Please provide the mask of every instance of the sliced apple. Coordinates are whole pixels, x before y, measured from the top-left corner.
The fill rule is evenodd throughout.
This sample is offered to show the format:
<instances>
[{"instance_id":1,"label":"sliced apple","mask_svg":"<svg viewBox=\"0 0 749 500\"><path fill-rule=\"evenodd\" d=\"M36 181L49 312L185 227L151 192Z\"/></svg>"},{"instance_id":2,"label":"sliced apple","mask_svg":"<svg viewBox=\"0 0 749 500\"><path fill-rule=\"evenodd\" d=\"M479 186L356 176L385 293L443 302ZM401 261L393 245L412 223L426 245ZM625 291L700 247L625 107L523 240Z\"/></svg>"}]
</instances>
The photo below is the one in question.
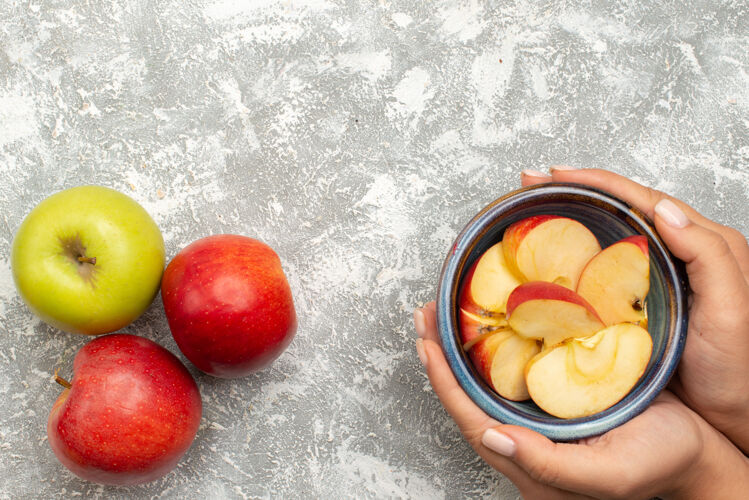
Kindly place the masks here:
<instances>
[{"instance_id":1,"label":"sliced apple","mask_svg":"<svg viewBox=\"0 0 749 500\"><path fill-rule=\"evenodd\" d=\"M460 315L460 331L464 350L468 352L470 358L480 375L499 395L508 399L519 401L528 399L528 395L524 375L524 370L526 363L541 350L536 341L521 338L510 329L506 321L502 318L483 317L461 310Z\"/></svg>"},{"instance_id":2,"label":"sliced apple","mask_svg":"<svg viewBox=\"0 0 749 500\"><path fill-rule=\"evenodd\" d=\"M516 334L512 334L497 347L492 362L490 372L491 385L500 396L515 401L523 401L529 399L529 395L524 374L526 365L541 349L537 341L525 339Z\"/></svg>"},{"instance_id":3,"label":"sliced apple","mask_svg":"<svg viewBox=\"0 0 749 500\"><path fill-rule=\"evenodd\" d=\"M467 351L481 339L485 338L501 330L509 330L508 324L504 317L484 317L473 314L461 309L459 319L459 329L464 348Z\"/></svg>"},{"instance_id":4,"label":"sliced apple","mask_svg":"<svg viewBox=\"0 0 749 500\"><path fill-rule=\"evenodd\" d=\"M588 416L604 410L619 402L635 385L644 372L651 355L652 341L647 331L636 325L625 323L608 327L589 339L574 339L540 353L528 362L524 373L529 393L534 402L547 413L562 418L576 418Z\"/></svg>"},{"instance_id":5,"label":"sliced apple","mask_svg":"<svg viewBox=\"0 0 749 500\"><path fill-rule=\"evenodd\" d=\"M521 284L508 296L507 311L508 325L521 337L532 339L543 340L545 345L550 347L570 338L591 336L606 326L598 316L595 309L584 299L574 292L560 285L539 281Z\"/></svg>"},{"instance_id":6,"label":"sliced apple","mask_svg":"<svg viewBox=\"0 0 749 500\"><path fill-rule=\"evenodd\" d=\"M508 329L496 332L492 332L488 337L483 337L471 347L468 353L475 367L482 377L488 384L493 386L491 379L491 366L498 348L502 342L515 335L513 332Z\"/></svg>"},{"instance_id":7,"label":"sliced apple","mask_svg":"<svg viewBox=\"0 0 749 500\"><path fill-rule=\"evenodd\" d=\"M530 217L514 223L506 229L502 241L505 260L509 269L524 281L544 281L556 283L575 291L580 274L587 262L601 250L595 235L579 222L568 218L551 215L540 215Z\"/></svg>"},{"instance_id":8,"label":"sliced apple","mask_svg":"<svg viewBox=\"0 0 749 500\"><path fill-rule=\"evenodd\" d=\"M507 298L514 288L520 284L520 280L510 271L505 262L501 241L491 247L479 258L466 275L460 302L460 307L467 311L484 316L490 316L505 313Z\"/></svg>"},{"instance_id":9,"label":"sliced apple","mask_svg":"<svg viewBox=\"0 0 749 500\"><path fill-rule=\"evenodd\" d=\"M579 339L572 339L569 343L569 349L567 361L569 366L575 369L569 371L580 378L586 378L593 381L606 375L612 368L616 357L617 341L618 335L608 334L607 329L603 329L590 337Z\"/></svg>"},{"instance_id":10,"label":"sliced apple","mask_svg":"<svg viewBox=\"0 0 749 500\"><path fill-rule=\"evenodd\" d=\"M540 350L538 343L532 340L521 338L510 330L506 329L492 334L479 340L469 352L469 356L480 375L499 395L510 400L521 401L529 398L524 375L525 366Z\"/></svg>"},{"instance_id":11,"label":"sliced apple","mask_svg":"<svg viewBox=\"0 0 749 500\"><path fill-rule=\"evenodd\" d=\"M625 322L639 322L645 320L645 298L649 289L649 256L647 238L639 235L625 238L611 245L594 256L582 271L577 287L577 293L586 299L595 309L606 325L610 325Z\"/></svg>"}]
</instances>

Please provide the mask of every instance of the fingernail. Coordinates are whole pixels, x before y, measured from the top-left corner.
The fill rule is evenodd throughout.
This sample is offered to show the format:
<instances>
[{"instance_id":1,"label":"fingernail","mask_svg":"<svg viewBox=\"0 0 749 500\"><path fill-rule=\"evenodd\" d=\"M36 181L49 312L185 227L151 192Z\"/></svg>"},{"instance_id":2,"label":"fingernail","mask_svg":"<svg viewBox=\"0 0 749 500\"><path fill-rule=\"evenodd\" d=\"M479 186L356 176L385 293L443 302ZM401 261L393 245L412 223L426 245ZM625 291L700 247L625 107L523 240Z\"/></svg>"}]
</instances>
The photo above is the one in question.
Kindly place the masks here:
<instances>
[{"instance_id":1,"label":"fingernail","mask_svg":"<svg viewBox=\"0 0 749 500\"><path fill-rule=\"evenodd\" d=\"M667 199L663 199L658 202L654 208L655 212L670 226L674 228L685 228L689 223L689 219L679 207L671 201Z\"/></svg>"},{"instance_id":2,"label":"fingernail","mask_svg":"<svg viewBox=\"0 0 749 500\"><path fill-rule=\"evenodd\" d=\"M554 165L550 167L550 171L552 172L556 170L557 171L566 171L577 170L576 168L571 166L565 165Z\"/></svg>"},{"instance_id":3,"label":"fingernail","mask_svg":"<svg viewBox=\"0 0 749 500\"><path fill-rule=\"evenodd\" d=\"M526 169L521 172L522 175L533 177L548 178L549 176L548 174L535 170L530 169Z\"/></svg>"},{"instance_id":4,"label":"fingernail","mask_svg":"<svg viewBox=\"0 0 749 500\"><path fill-rule=\"evenodd\" d=\"M418 356L422 364L426 367L428 359L427 356L423 343L423 339L419 338L417 339L416 340L416 348Z\"/></svg>"},{"instance_id":5,"label":"fingernail","mask_svg":"<svg viewBox=\"0 0 749 500\"><path fill-rule=\"evenodd\" d=\"M414 324L416 332L419 338L424 338L426 335L426 330L425 317L423 311L420 309L416 309L414 312Z\"/></svg>"},{"instance_id":6,"label":"fingernail","mask_svg":"<svg viewBox=\"0 0 749 500\"><path fill-rule=\"evenodd\" d=\"M507 457L511 457L515 454L516 448L515 442L507 435L497 431L494 429L487 429L482 436L482 444L493 451L499 454Z\"/></svg>"}]
</instances>

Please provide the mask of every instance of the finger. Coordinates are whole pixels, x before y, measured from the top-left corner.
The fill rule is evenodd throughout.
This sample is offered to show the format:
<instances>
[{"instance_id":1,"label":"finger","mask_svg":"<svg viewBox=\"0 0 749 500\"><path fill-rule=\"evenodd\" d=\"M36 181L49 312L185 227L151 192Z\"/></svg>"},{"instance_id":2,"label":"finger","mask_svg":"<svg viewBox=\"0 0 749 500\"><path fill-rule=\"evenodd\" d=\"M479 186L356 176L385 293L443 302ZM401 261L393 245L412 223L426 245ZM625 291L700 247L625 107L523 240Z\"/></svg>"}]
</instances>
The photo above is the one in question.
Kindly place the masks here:
<instances>
[{"instance_id":1,"label":"finger","mask_svg":"<svg viewBox=\"0 0 749 500\"><path fill-rule=\"evenodd\" d=\"M543 485L538 484L519 466L507 458L498 455L481 443L481 437L487 429L500 425L498 421L491 418L472 401L462 389L453 375L439 345L432 340L417 340L417 345L421 341L422 360L427 370L427 374L434 390L446 410L455 421L468 442L484 460L511 480L521 491L532 493L530 497L541 498L562 498L558 496L549 496L552 492ZM539 494L544 491L546 496Z\"/></svg>"},{"instance_id":2,"label":"finger","mask_svg":"<svg viewBox=\"0 0 749 500\"><path fill-rule=\"evenodd\" d=\"M521 185L524 187L533 185L538 184L550 182L552 179L551 175L543 173L539 171L526 169L521 172Z\"/></svg>"},{"instance_id":3,"label":"finger","mask_svg":"<svg viewBox=\"0 0 749 500\"><path fill-rule=\"evenodd\" d=\"M586 169L580 170L565 166L554 166L550 168L552 179L556 182L571 182L585 184L609 192L641 210L652 219L654 215L654 209L656 204L665 197L680 204L683 210L690 212L690 217L694 220L702 216L686 204L661 192L645 186L613 172L599 169Z\"/></svg>"},{"instance_id":4,"label":"finger","mask_svg":"<svg viewBox=\"0 0 749 500\"><path fill-rule=\"evenodd\" d=\"M534 480L561 489L596 495L600 493L592 483L600 482L604 483L618 473L612 469L608 460L603 459L594 447L578 444L556 443L542 435L523 427L507 425L503 425L486 432L482 440L489 448L502 455L510 457ZM591 478L598 478L595 482Z\"/></svg>"},{"instance_id":5,"label":"finger","mask_svg":"<svg viewBox=\"0 0 749 500\"><path fill-rule=\"evenodd\" d=\"M434 341L427 339L421 343L427 360L426 365L427 375L434 390L443 405L464 433L471 444L476 444L480 439L480 433L486 428L500 424L487 415L475 404L463 390L455 378L443 354L440 346Z\"/></svg>"},{"instance_id":6,"label":"finger","mask_svg":"<svg viewBox=\"0 0 749 500\"><path fill-rule=\"evenodd\" d=\"M680 379L680 373L677 371L669 382L667 389L677 397L677 398L688 406L693 407L694 403L688 395L684 390L683 385Z\"/></svg>"},{"instance_id":7,"label":"finger","mask_svg":"<svg viewBox=\"0 0 749 500\"><path fill-rule=\"evenodd\" d=\"M435 301L430 301L422 308L425 318L425 320L428 331L433 332L435 338L439 343L439 336L437 320L436 315L436 305Z\"/></svg>"},{"instance_id":8,"label":"finger","mask_svg":"<svg viewBox=\"0 0 749 500\"><path fill-rule=\"evenodd\" d=\"M740 265L745 280L749 281L749 246L744 235L732 228L721 225L705 217L685 203L662 192L641 185L627 178L612 172L596 169L577 170L570 167L558 166L551 167L552 179L559 182L572 182L584 184L607 191L641 210L652 219L655 217L655 206L663 199L668 199L677 205L691 220L720 234L725 238Z\"/></svg>"},{"instance_id":9,"label":"finger","mask_svg":"<svg viewBox=\"0 0 749 500\"><path fill-rule=\"evenodd\" d=\"M690 220L686 213L678 205L667 199L663 199L655 207L655 224L659 233L674 255L686 263L690 285L695 295L695 300L701 300L711 310L727 310L744 311L749 303L749 287L741 272L739 265L726 240L718 233Z\"/></svg>"},{"instance_id":10,"label":"finger","mask_svg":"<svg viewBox=\"0 0 749 500\"><path fill-rule=\"evenodd\" d=\"M439 343L439 334L436 321L436 315L434 302L430 302L422 308L417 308L414 312L414 327L419 338L432 340Z\"/></svg>"}]
</instances>

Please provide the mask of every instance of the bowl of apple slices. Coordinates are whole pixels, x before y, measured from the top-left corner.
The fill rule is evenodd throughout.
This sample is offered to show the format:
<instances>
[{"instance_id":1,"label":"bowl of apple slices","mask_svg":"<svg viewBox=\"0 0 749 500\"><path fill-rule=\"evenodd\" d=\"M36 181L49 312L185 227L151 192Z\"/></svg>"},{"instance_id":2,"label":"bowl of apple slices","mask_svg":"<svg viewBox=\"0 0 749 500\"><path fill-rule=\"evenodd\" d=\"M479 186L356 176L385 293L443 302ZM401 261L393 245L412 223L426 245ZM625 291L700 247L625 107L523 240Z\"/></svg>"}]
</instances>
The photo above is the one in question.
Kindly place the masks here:
<instances>
[{"instance_id":1,"label":"bowl of apple slices","mask_svg":"<svg viewBox=\"0 0 749 500\"><path fill-rule=\"evenodd\" d=\"M440 278L437 301L438 326L445 356L460 385L478 406L500 422L528 427L558 441L570 441L601 434L640 414L667 385L681 357L687 332L687 280L683 263L671 255L645 214L608 193L582 185L550 183L519 189L496 200L474 217L459 234L445 261Z\"/></svg>"}]
</instances>

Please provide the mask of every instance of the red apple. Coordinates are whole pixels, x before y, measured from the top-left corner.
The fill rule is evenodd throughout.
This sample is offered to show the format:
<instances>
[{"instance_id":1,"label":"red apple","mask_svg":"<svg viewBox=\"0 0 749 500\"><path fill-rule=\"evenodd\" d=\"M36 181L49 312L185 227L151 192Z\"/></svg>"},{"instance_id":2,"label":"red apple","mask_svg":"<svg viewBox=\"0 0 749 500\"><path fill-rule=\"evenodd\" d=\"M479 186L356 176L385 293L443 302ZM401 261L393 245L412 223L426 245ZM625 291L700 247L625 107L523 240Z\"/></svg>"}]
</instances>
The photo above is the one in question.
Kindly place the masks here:
<instances>
[{"instance_id":1,"label":"red apple","mask_svg":"<svg viewBox=\"0 0 749 500\"><path fill-rule=\"evenodd\" d=\"M505 260L509 269L524 281L542 281L553 282L574 290L583 267L601 248L594 234L578 221L564 217L549 215L540 215L526 218L511 225L505 231L502 242Z\"/></svg>"},{"instance_id":2,"label":"red apple","mask_svg":"<svg viewBox=\"0 0 749 500\"><path fill-rule=\"evenodd\" d=\"M132 335L113 334L93 339L77 353L74 362L74 375L71 383L58 379L66 388L54 404L49 416L47 429L50 446L61 463L82 479L104 484L127 485L152 481L170 472L192 443L199 426L202 408L198 387L186 368L172 353L150 340Z\"/></svg>"},{"instance_id":3,"label":"red apple","mask_svg":"<svg viewBox=\"0 0 749 500\"><path fill-rule=\"evenodd\" d=\"M182 353L199 369L214 376L225 378L241 377L266 367L276 359L290 343L297 329L297 321L291 291L278 256L268 245L252 238L235 235L216 235L201 239L187 246L174 257L164 272L161 289L165 311L172 334Z\"/></svg>"}]
</instances>

